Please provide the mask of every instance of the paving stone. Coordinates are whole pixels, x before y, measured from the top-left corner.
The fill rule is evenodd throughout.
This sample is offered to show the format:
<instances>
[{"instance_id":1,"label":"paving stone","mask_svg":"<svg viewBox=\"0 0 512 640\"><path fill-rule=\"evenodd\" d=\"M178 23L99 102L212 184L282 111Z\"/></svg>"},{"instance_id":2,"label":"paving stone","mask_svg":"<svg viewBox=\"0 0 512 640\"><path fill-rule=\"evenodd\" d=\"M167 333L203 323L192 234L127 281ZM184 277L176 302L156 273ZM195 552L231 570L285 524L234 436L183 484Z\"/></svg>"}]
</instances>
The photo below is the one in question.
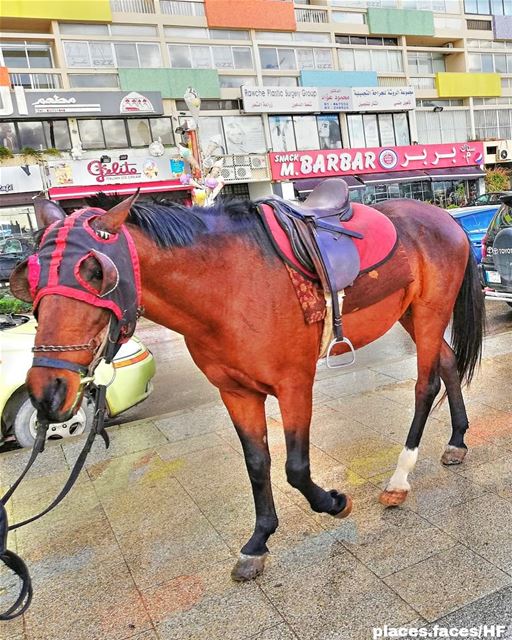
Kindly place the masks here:
<instances>
[{"instance_id":1,"label":"paving stone","mask_svg":"<svg viewBox=\"0 0 512 640\"><path fill-rule=\"evenodd\" d=\"M465 547L460 545L443 551L406 569L384 578L384 582L391 587L422 616L429 621L433 621L482 597L512 583L512 577L502 572L496 567Z\"/></svg>"},{"instance_id":2,"label":"paving stone","mask_svg":"<svg viewBox=\"0 0 512 640\"><path fill-rule=\"evenodd\" d=\"M397 626L417 617L417 613L350 554L346 551L337 554L328 559L306 567L295 567L290 571L275 572L264 574L259 580L261 587L270 600L292 628L297 631L300 638L306 640L325 640L329 638L339 638L343 640L369 639L373 627L387 624Z\"/></svg>"},{"instance_id":3,"label":"paving stone","mask_svg":"<svg viewBox=\"0 0 512 640\"><path fill-rule=\"evenodd\" d=\"M403 509L386 509L379 505L380 509L376 509L377 517L366 509L353 510L352 517L331 533L372 571L380 577L389 575L456 545L456 540L414 513Z\"/></svg>"},{"instance_id":4,"label":"paving stone","mask_svg":"<svg viewBox=\"0 0 512 640\"><path fill-rule=\"evenodd\" d=\"M187 438L197 436L206 433L211 433L230 425L232 424L227 411L224 406L219 404L215 404L206 407L192 411L183 412L164 419L155 419L154 423L159 430L164 434L169 441L173 442Z\"/></svg>"},{"instance_id":5,"label":"paving stone","mask_svg":"<svg viewBox=\"0 0 512 640\"><path fill-rule=\"evenodd\" d=\"M47 444L43 453L39 455L38 459L29 472L31 479L35 478L42 479L59 472L69 471L69 465L64 454L59 441L52 441ZM23 471L30 456L31 451L29 448L9 452L1 453L0 478L0 485L4 487L10 486L18 477Z\"/></svg>"},{"instance_id":6,"label":"paving stone","mask_svg":"<svg viewBox=\"0 0 512 640\"><path fill-rule=\"evenodd\" d=\"M251 640L297 640L298 637L291 629L287 624L280 624L280 625L273 627L262 632L256 635L251 637Z\"/></svg>"},{"instance_id":7,"label":"paving stone","mask_svg":"<svg viewBox=\"0 0 512 640\"><path fill-rule=\"evenodd\" d=\"M512 574L512 540L510 536L510 524L512 520L512 503L492 494L487 494L478 498L431 516L431 520L440 528L504 571Z\"/></svg>"},{"instance_id":8,"label":"paving stone","mask_svg":"<svg viewBox=\"0 0 512 640\"><path fill-rule=\"evenodd\" d=\"M234 583L230 577L231 564L223 562L214 565L208 570L187 573L161 585L143 590L142 594L152 619L157 626L157 631L162 640L203 640L207 638L213 640L240 640L251 638L265 630L283 623L283 619L263 594L256 583Z\"/></svg>"},{"instance_id":9,"label":"paving stone","mask_svg":"<svg viewBox=\"0 0 512 640\"><path fill-rule=\"evenodd\" d=\"M163 433L149 420L145 420L134 425L128 424L115 426L108 429L110 440L110 447L106 449L101 437L97 438L87 458L88 465L101 461L122 456L127 454L154 448L164 444L168 442ZM69 464L73 464L83 446L84 436L63 442L62 447Z\"/></svg>"},{"instance_id":10,"label":"paving stone","mask_svg":"<svg viewBox=\"0 0 512 640\"><path fill-rule=\"evenodd\" d=\"M463 627L480 629L484 624L491 628L494 625L507 627L507 630L499 636L502 640L509 640L512 636L512 587L506 587L500 591L484 597L477 601L465 606L458 610L444 617L437 620L435 623L442 627L461 628ZM494 637L498 637L497 632Z\"/></svg>"},{"instance_id":11,"label":"paving stone","mask_svg":"<svg viewBox=\"0 0 512 640\"><path fill-rule=\"evenodd\" d=\"M496 457L493 461L474 467L467 467L461 468L460 473L473 482L481 486L487 491L493 492L509 500L512 500L512 455L508 454L504 457Z\"/></svg>"},{"instance_id":12,"label":"paving stone","mask_svg":"<svg viewBox=\"0 0 512 640\"><path fill-rule=\"evenodd\" d=\"M363 392L387 385L396 381L395 379L387 375L366 369L363 370L346 373L337 377L328 378L315 383L316 389L322 393L334 399L344 395L348 395L360 392Z\"/></svg>"}]
</instances>

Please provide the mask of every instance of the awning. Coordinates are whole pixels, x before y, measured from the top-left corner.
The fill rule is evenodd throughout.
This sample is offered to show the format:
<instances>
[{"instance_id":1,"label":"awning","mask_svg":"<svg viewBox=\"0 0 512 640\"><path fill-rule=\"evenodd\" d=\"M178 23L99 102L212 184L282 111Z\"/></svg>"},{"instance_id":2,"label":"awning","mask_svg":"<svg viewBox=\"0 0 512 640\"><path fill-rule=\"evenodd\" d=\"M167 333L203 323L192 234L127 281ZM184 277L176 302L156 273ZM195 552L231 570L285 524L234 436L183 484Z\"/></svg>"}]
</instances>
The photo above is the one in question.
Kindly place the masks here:
<instances>
[{"instance_id":1,"label":"awning","mask_svg":"<svg viewBox=\"0 0 512 640\"><path fill-rule=\"evenodd\" d=\"M362 174L357 177L365 183L363 184L373 184L378 183L383 184L387 183L400 182L430 180L424 171L409 171L398 171L383 173Z\"/></svg>"},{"instance_id":2,"label":"awning","mask_svg":"<svg viewBox=\"0 0 512 640\"><path fill-rule=\"evenodd\" d=\"M70 186L54 187L49 189L49 194L52 199L57 200L61 200L85 197L101 192L108 194L130 195L134 193L139 189L141 193L152 193L183 190L189 190L190 186L181 184L179 180L174 180L170 181L162 181L122 184L104 185Z\"/></svg>"},{"instance_id":3,"label":"awning","mask_svg":"<svg viewBox=\"0 0 512 640\"><path fill-rule=\"evenodd\" d=\"M452 180L461 179L475 179L485 177L485 172L477 166L465 166L463 167L443 168L426 170L426 172L432 181Z\"/></svg>"},{"instance_id":4,"label":"awning","mask_svg":"<svg viewBox=\"0 0 512 640\"><path fill-rule=\"evenodd\" d=\"M299 194L306 194L311 192L317 186L326 179L326 176L321 178L312 178L297 180L294 181L294 186ZM350 191L351 190L364 189L364 185L354 176L349 175L345 176L335 176L337 177L341 177L346 183Z\"/></svg>"}]
</instances>

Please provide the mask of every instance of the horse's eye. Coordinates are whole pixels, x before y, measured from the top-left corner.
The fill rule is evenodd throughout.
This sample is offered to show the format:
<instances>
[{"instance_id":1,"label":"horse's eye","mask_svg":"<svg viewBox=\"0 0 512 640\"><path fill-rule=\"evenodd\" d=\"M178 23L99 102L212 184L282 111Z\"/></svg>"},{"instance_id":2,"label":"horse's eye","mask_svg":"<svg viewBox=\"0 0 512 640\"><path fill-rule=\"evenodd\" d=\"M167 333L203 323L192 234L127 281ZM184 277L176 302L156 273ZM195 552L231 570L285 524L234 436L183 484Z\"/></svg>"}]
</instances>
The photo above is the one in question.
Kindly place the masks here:
<instances>
[{"instance_id":1,"label":"horse's eye","mask_svg":"<svg viewBox=\"0 0 512 640\"><path fill-rule=\"evenodd\" d=\"M94 269L91 275L91 278L95 280L101 281L103 277L103 273L101 267L97 266L99 267L94 268Z\"/></svg>"}]
</instances>

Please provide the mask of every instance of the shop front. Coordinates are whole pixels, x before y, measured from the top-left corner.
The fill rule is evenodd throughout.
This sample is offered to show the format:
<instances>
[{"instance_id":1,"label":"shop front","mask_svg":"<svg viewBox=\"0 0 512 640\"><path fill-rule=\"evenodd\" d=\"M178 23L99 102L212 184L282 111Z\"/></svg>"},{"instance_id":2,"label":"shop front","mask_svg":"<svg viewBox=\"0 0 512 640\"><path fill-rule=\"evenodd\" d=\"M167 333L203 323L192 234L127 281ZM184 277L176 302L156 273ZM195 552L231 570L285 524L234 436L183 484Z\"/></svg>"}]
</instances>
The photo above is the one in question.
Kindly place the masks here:
<instances>
[{"instance_id":1,"label":"shop front","mask_svg":"<svg viewBox=\"0 0 512 640\"><path fill-rule=\"evenodd\" d=\"M48 173L49 195L53 200L58 200L65 209L74 209L84 205L88 198L100 192L109 195L129 196L139 190L141 200L158 198L186 204L190 197L190 187L180 182L180 177L184 170L184 161L165 157L155 157L125 153L120 155L104 153L95 158L89 158L82 160L63 160L48 163L47 169Z\"/></svg>"},{"instance_id":2,"label":"shop front","mask_svg":"<svg viewBox=\"0 0 512 640\"><path fill-rule=\"evenodd\" d=\"M291 191L283 188L284 183L292 184L296 199L304 199L316 184L328 177L336 176L346 178L352 200L372 204L391 198L411 198L433 203L441 207L464 206L471 199L483 191L484 172L481 167L483 160L483 145L479 142L433 145L420 145L337 150L333 151L312 151L288 153L270 153L272 179L279 185L276 192Z\"/></svg>"},{"instance_id":3,"label":"shop front","mask_svg":"<svg viewBox=\"0 0 512 640\"><path fill-rule=\"evenodd\" d=\"M23 166L2 167L0 174L0 242L10 236L31 233L36 227L33 200L43 189L41 170L39 165L25 165Z\"/></svg>"}]
</instances>

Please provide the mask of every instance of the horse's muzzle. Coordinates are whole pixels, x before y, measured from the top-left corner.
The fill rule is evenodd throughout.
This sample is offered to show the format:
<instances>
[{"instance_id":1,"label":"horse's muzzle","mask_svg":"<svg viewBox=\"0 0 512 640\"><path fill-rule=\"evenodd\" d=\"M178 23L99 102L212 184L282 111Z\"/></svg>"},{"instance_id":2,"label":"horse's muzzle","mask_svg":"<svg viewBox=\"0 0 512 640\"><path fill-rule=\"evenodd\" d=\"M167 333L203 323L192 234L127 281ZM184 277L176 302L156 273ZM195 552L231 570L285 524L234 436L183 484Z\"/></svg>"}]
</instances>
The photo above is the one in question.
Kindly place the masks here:
<instances>
[{"instance_id":1,"label":"horse's muzzle","mask_svg":"<svg viewBox=\"0 0 512 640\"><path fill-rule=\"evenodd\" d=\"M57 377L48 381L39 392L29 391L32 403L38 412L38 418L47 420L50 422L63 422L71 416L73 410L69 409L63 411L62 408L67 396L68 386L67 380L63 377Z\"/></svg>"}]
</instances>

